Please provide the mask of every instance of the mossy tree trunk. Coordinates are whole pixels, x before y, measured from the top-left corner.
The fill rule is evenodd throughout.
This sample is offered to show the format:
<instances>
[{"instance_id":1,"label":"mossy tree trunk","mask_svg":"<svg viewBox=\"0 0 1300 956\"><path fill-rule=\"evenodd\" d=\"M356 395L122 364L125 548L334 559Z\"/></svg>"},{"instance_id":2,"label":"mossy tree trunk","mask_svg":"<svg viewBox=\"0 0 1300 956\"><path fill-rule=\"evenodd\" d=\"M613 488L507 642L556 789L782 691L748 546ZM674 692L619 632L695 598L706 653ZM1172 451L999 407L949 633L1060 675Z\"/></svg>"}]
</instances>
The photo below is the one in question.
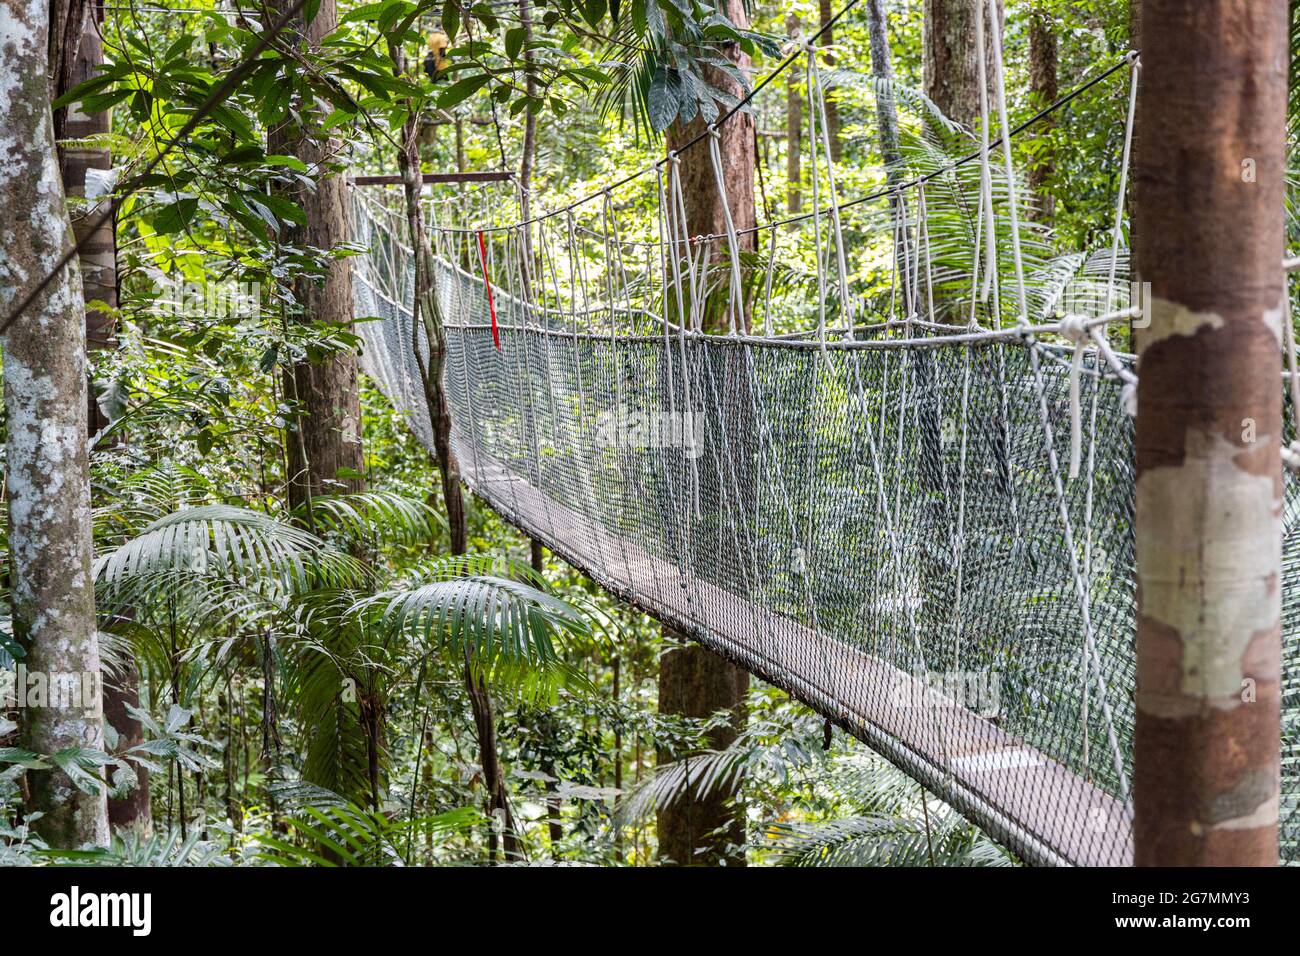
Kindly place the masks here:
<instances>
[{"instance_id":1,"label":"mossy tree trunk","mask_svg":"<svg viewBox=\"0 0 1300 956\"><path fill-rule=\"evenodd\" d=\"M28 701L19 711L23 746L48 755L74 747L97 752L104 746L102 707L98 683L101 667L95 615L89 485L85 324L81 279L75 260L59 271L10 327L3 339L4 395L7 419L6 476L10 530L12 626L29 674L44 676L49 692L43 702ZM11 212L5 258L0 260L0 310L6 316L52 273L73 241L56 154L51 103L48 8L40 4L8 4L4 43L0 43L0 76L15 78L0 101L0 154L6 161L0 186L0 206ZM107 796L81 791L61 769L28 771L29 809L43 814L34 827L53 847L108 843Z\"/></svg>"}]
</instances>

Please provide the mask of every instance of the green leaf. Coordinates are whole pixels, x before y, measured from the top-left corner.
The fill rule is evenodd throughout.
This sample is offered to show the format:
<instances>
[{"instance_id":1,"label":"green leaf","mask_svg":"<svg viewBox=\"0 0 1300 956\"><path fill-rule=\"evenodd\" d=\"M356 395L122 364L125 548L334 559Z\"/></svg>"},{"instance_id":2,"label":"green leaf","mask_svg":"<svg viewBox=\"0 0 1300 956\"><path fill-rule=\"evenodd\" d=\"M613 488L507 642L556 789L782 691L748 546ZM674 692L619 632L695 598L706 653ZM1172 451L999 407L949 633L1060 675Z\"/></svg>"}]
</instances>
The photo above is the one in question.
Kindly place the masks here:
<instances>
[{"instance_id":1,"label":"green leaf","mask_svg":"<svg viewBox=\"0 0 1300 956\"><path fill-rule=\"evenodd\" d=\"M263 162L268 165L288 167L298 172L306 173L309 167L301 160L294 156L282 155L269 155L264 158Z\"/></svg>"},{"instance_id":2,"label":"green leaf","mask_svg":"<svg viewBox=\"0 0 1300 956\"><path fill-rule=\"evenodd\" d=\"M606 0L585 0L582 4L582 10L584 18L591 27L597 28L604 16L607 8L606 4Z\"/></svg>"},{"instance_id":3,"label":"green leaf","mask_svg":"<svg viewBox=\"0 0 1300 956\"><path fill-rule=\"evenodd\" d=\"M411 11L411 5L404 0L389 0L384 9L377 20L377 27L381 33L389 33L397 22Z\"/></svg>"},{"instance_id":4,"label":"green leaf","mask_svg":"<svg viewBox=\"0 0 1300 956\"><path fill-rule=\"evenodd\" d=\"M25 749L13 747L0 748L0 763L13 763L29 769L49 769L50 765L41 755Z\"/></svg>"},{"instance_id":5,"label":"green leaf","mask_svg":"<svg viewBox=\"0 0 1300 956\"><path fill-rule=\"evenodd\" d=\"M277 218L281 220L286 220L299 225L306 225L306 216L299 206L284 197L272 194L261 197L261 201L270 208Z\"/></svg>"},{"instance_id":6,"label":"green leaf","mask_svg":"<svg viewBox=\"0 0 1300 956\"><path fill-rule=\"evenodd\" d=\"M183 199L162 208L153 218L153 226L156 231L163 234L169 234L184 231L193 219L198 207L198 199L193 197Z\"/></svg>"},{"instance_id":7,"label":"green leaf","mask_svg":"<svg viewBox=\"0 0 1300 956\"><path fill-rule=\"evenodd\" d=\"M460 7L457 0L447 0L443 7L442 14L442 27L450 41L454 41L460 24Z\"/></svg>"},{"instance_id":8,"label":"green leaf","mask_svg":"<svg viewBox=\"0 0 1300 956\"><path fill-rule=\"evenodd\" d=\"M663 132L676 118L680 108L679 91L676 85L670 82L668 71L661 67L656 71L648 92L649 115L653 129L657 132Z\"/></svg>"},{"instance_id":9,"label":"green leaf","mask_svg":"<svg viewBox=\"0 0 1300 956\"><path fill-rule=\"evenodd\" d=\"M526 35L526 28L522 27L518 27L507 30L505 37L505 50L507 58L513 61L517 59L523 45Z\"/></svg>"},{"instance_id":10,"label":"green leaf","mask_svg":"<svg viewBox=\"0 0 1300 956\"><path fill-rule=\"evenodd\" d=\"M480 90L490 82L491 74L483 73L459 80L439 96L438 105L443 109L449 108L461 102Z\"/></svg>"},{"instance_id":11,"label":"green leaf","mask_svg":"<svg viewBox=\"0 0 1300 956\"><path fill-rule=\"evenodd\" d=\"M94 772L113 761L111 757L102 751L79 747L68 747L60 750L48 757L53 764L63 770L78 789L85 793L96 795L104 792L106 781Z\"/></svg>"}]
</instances>

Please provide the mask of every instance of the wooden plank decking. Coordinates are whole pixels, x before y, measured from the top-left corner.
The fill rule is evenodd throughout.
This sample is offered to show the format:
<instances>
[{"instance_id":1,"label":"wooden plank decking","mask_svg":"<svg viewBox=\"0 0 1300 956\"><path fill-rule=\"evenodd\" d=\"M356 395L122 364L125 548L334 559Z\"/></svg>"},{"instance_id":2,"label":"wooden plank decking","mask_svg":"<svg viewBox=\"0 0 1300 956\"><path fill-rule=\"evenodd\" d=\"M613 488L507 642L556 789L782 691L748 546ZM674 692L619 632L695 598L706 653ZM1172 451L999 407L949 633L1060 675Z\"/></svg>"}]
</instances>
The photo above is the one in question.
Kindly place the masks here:
<instances>
[{"instance_id":1,"label":"wooden plank decking","mask_svg":"<svg viewBox=\"0 0 1300 956\"><path fill-rule=\"evenodd\" d=\"M918 678L879 659L691 575L683 576L676 564L649 553L626 538L614 534L458 439L456 445L464 480L476 494L523 531L534 536L616 594L786 690L879 751L1028 861L1037 864L1132 865L1131 821L1122 802L997 725L925 686Z\"/></svg>"}]
</instances>

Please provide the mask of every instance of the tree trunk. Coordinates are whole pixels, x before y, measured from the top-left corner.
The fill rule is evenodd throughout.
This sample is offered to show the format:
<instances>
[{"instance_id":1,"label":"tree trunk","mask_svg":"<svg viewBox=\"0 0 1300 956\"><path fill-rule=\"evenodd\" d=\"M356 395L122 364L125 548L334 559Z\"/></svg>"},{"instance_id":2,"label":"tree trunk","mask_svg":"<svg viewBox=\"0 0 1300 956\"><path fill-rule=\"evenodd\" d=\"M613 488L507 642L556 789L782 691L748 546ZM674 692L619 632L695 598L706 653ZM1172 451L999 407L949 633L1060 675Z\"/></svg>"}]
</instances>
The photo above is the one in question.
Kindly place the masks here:
<instances>
[{"instance_id":1,"label":"tree trunk","mask_svg":"<svg viewBox=\"0 0 1300 956\"><path fill-rule=\"evenodd\" d=\"M399 166L403 181L408 227L416 258L414 301L414 324L424 330L427 350L416 354L422 363L421 372L430 418L449 528L450 548L453 555L464 555L468 549L468 525L458 462L451 446L451 415L445 392L443 375L446 361L445 331L438 304L433 255L424 226L420 200L422 184L418 150L418 117L413 111L402 132ZM502 830L506 858L523 859L524 852L510 807L499 756L492 702L484 680L473 673L467 658L463 674L474 720L484 786L487 793L489 813ZM498 843L495 825L489 834L489 856L495 861ZM393 51L400 73L405 67L400 51Z\"/></svg>"},{"instance_id":2,"label":"tree trunk","mask_svg":"<svg viewBox=\"0 0 1300 956\"><path fill-rule=\"evenodd\" d=\"M837 98L832 91L825 95L826 129L833 163L839 163L842 149L840 138L841 123L838 111ZM830 0L819 0L819 27L826 27L834 14ZM820 45L826 48L833 46L834 28L828 28L821 34ZM835 63L835 55L827 49L822 62L829 67L833 67Z\"/></svg>"},{"instance_id":3,"label":"tree trunk","mask_svg":"<svg viewBox=\"0 0 1300 956\"><path fill-rule=\"evenodd\" d=\"M79 256L84 298L87 350L113 348L115 325L113 314L91 308L90 303L98 301L114 309L117 304L116 248L114 220L99 221L103 205L84 206L71 224L78 241L94 230ZM143 724L125 708L139 706L139 672L128 654L117 677L104 676L104 721L117 731L119 752L144 743ZM95 197L104 186L90 170L106 173L113 167L108 149L72 145L60 151L62 179L66 196ZM99 15L93 13L85 18L79 48L69 68L50 71L61 78L53 94L57 98L96 74L103 63L103 50L97 27ZM128 828L147 835L151 828L148 770L142 766L132 765L140 784L123 799L109 799L108 816L114 828ZM56 124L63 113L63 137L75 141L110 132L110 112L106 111L89 114L65 109L56 112ZM88 392L88 431L95 436L110 423L99 407L93 387Z\"/></svg>"},{"instance_id":4,"label":"tree trunk","mask_svg":"<svg viewBox=\"0 0 1300 956\"><path fill-rule=\"evenodd\" d=\"M78 59L88 25L91 30L97 14L92 9L92 0L49 0L48 73L50 87L56 99L79 82L75 77L79 68ZM65 128L70 115L67 107L53 111L54 138L56 143L74 135Z\"/></svg>"},{"instance_id":5,"label":"tree trunk","mask_svg":"<svg viewBox=\"0 0 1300 956\"><path fill-rule=\"evenodd\" d=\"M674 122L667 131L668 150L676 150L703 132L706 139L680 154L679 173L684 200L689 235L725 235L727 231L725 213L719 197L715 175L707 142L706 123L701 115L688 123ZM720 129L720 154L731 214L743 252L755 249L753 229L757 222L754 198L755 175L754 120L751 113L743 112L730 118ZM738 25L748 26L741 0L726 0L721 4L724 13ZM708 69L707 74L712 83L738 96L739 89L730 77L719 71ZM732 44L727 53L743 72L750 72L750 58Z\"/></svg>"},{"instance_id":6,"label":"tree trunk","mask_svg":"<svg viewBox=\"0 0 1300 956\"><path fill-rule=\"evenodd\" d=\"M721 750L733 743L745 722L744 700L749 686L749 674L699 644L687 644L667 650L660 659L659 688L659 712L701 720L721 711L730 711L733 719L710 733L706 742L707 749ZM658 810L657 817L659 861L682 866L745 866L745 854L730 847L743 847L745 838L744 809L731 792L719 787L702 796L690 791L675 802ZM658 758L671 760L682 756L660 753Z\"/></svg>"},{"instance_id":7,"label":"tree trunk","mask_svg":"<svg viewBox=\"0 0 1300 956\"><path fill-rule=\"evenodd\" d=\"M802 207L801 169L802 143L803 96L799 80L800 70L790 68L787 72L786 157L787 194L786 210L788 215L793 216L800 214ZM791 13L786 19L787 35L795 37L799 34L800 24L798 16ZM791 229L798 229L797 224L792 224Z\"/></svg>"},{"instance_id":8,"label":"tree trunk","mask_svg":"<svg viewBox=\"0 0 1300 956\"><path fill-rule=\"evenodd\" d=\"M1138 583L1137 679L1134 784L1136 862L1140 865L1275 865L1278 859L1280 618L1282 478L1281 467L1280 324L1288 315L1283 272L1284 155L1287 52L1286 0L1146 0L1143 13L1148 42L1141 86L1143 134L1135 168L1142 276L1152 284L1151 326L1141 336L1136 465L1136 544Z\"/></svg>"},{"instance_id":9,"label":"tree trunk","mask_svg":"<svg viewBox=\"0 0 1300 956\"><path fill-rule=\"evenodd\" d=\"M975 17L977 5L987 0L924 0L923 49L924 91L947 117L969 128L974 128L980 114L980 102ZM986 22L986 71L990 91L994 89L992 44L1001 36L998 25ZM998 0L999 23L1003 6L1002 0Z\"/></svg>"},{"instance_id":10,"label":"tree trunk","mask_svg":"<svg viewBox=\"0 0 1300 956\"><path fill-rule=\"evenodd\" d=\"M350 351L331 355L318 361L300 360L285 377L285 394L297 405L293 432L287 435L288 495L290 507L298 507L318 495L362 491L364 466L356 354ZM348 240L349 200L345 178L327 171L341 150L340 142L317 129L328 111L321 104L301 103L300 123L273 130L269 138L274 152L289 152L321 175L312 186L295 185L286 192L304 211L306 226L286 228L285 243L332 251ZM329 262L324 279L303 276L295 284L295 296L302 311L300 321L328 323L347 328L353 320L351 260L343 258ZM322 0L312 23L295 22L301 48L315 49L337 25L335 0ZM293 6L289 0L277 0L277 12L282 14Z\"/></svg>"},{"instance_id":11,"label":"tree trunk","mask_svg":"<svg viewBox=\"0 0 1300 956\"><path fill-rule=\"evenodd\" d=\"M876 92L878 133L882 159L886 168L887 181L892 185L900 180L902 157L900 145L898 120L895 97L890 93L878 88ZM883 0L867 0L867 11L872 72L877 78L892 79L894 75L892 67L886 17Z\"/></svg>"},{"instance_id":12,"label":"tree trunk","mask_svg":"<svg viewBox=\"0 0 1300 956\"><path fill-rule=\"evenodd\" d=\"M725 659L696 644L668 649L661 658L659 680L659 712L701 718L725 709L733 714L731 725L714 732L707 745L714 749L728 745L744 725L743 703L749 680L748 674ZM725 861L731 865L744 865L744 853L728 852L728 844L743 844L744 809L731 792L719 791L702 798L689 794L658 814L660 857L685 866ZM722 126L719 144L728 202L736 230L752 229L757 224L754 197L755 140L752 115L741 112ZM681 153L679 168L689 234L725 235L726 224L707 141ZM705 128L699 116L691 124L670 126L667 145L674 151ZM724 0L722 12L743 29L749 24L742 0ZM734 46L727 53L743 72L750 70L750 59ZM737 369L726 369L726 387L745 387ZM735 83L724 74L713 73L711 81L736 93ZM742 250L753 250L755 237L752 232L740 236ZM748 331L752 319L747 309L742 309L743 326ZM716 324L706 331L725 331Z\"/></svg>"},{"instance_id":13,"label":"tree trunk","mask_svg":"<svg viewBox=\"0 0 1300 956\"><path fill-rule=\"evenodd\" d=\"M520 200L520 222L526 222L531 219L531 194L532 178L536 157L537 118L535 113L530 110L524 110L524 131L519 178ZM531 0L519 0L518 7L521 26L524 31L523 61L525 65L525 93L530 97L537 96L537 82L532 72L533 58L530 47L533 37L533 27L531 9ZM531 302L531 283L533 263L531 227L525 227L522 233L521 255L522 263L521 277L523 281L525 302Z\"/></svg>"},{"instance_id":14,"label":"tree trunk","mask_svg":"<svg viewBox=\"0 0 1300 956\"><path fill-rule=\"evenodd\" d=\"M1029 64L1031 103L1035 110L1041 109L1056 101L1058 94L1058 50L1053 18L1045 9L1038 7L1029 12ZM1055 198L1051 188L1055 173L1055 162L1051 139L1058 123L1054 113L1039 122L1033 134L1037 138L1043 138L1044 142L1034 154L1028 173L1028 186L1036 201L1030 210L1032 218L1050 225L1054 216Z\"/></svg>"},{"instance_id":15,"label":"tree trunk","mask_svg":"<svg viewBox=\"0 0 1300 956\"><path fill-rule=\"evenodd\" d=\"M3 342L4 395L7 418L6 479L9 505L12 621L14 636L25 650L28 674L45 676L48 692L44 705L30 700L20 711L23 746L45 755L74 747L102 751L104 740L99 678L101 671L95 614L90 513L84 311L80 276L75 261L61 271L6 332ZM0 57L0 76L19 78L0 99L0 152L7 164L0 191L0 208L10 211L6 257L0 261L0 301L5 315L50 272L73 242L57 163L51 109L48 11L44 5L9 4ZM28 770L30 809L44 814L33 826L52 846L64 848L109 841L106 796L82 793L62 770Z\"/></svg>"}]
</instances>

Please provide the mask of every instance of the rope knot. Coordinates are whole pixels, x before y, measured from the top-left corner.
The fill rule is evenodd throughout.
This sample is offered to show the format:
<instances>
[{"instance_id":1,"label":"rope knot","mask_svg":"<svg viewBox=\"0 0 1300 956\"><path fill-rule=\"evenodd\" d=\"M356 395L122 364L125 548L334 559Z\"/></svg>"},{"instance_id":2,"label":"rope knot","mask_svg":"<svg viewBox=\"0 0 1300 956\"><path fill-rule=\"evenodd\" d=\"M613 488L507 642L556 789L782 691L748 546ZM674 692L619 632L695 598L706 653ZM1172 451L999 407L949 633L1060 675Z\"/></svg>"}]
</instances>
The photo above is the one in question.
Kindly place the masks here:
<instances>
[{"instance_id":1,"label":"rope knot","mask_svg":"<svg viewBox=\"0 0 1300 956\"><path fill-rule=\"evenodd\" d=\"M1300 440L1293 440L1290 444L1282 447L1281 452L1282 461L1285 467L1294 473L1300 473Z\"/></svg>"},{"instance_id":2,"label":"rope knot","mask_svg":"<svg viewBox=\"0 0 1300 956\"><path fill-rule=\"evenodd\" d=\"M1120 397L1121 405L1125 412L1131 417L1136 417L1137 411L1137 387L1136 383L1126 383L1121 389Z\"/></svg>"},{"instance_id":3,"label":"rope knot","mask_svg":"<svg viewBox=\"0 0 1300 956\"><path fill-rule=\"evenodd\" d=\"M1089 340L1090 336L1089 328L1085 316L1072 314L1064 317L1059 324L1059 334L1073 343L1077 346L1082 345Z\"/></svg>"},{"instance_id":4,"label":"rope knot","mask_svg":"<svg viewBox=\"0 0 1300 956\"><path fill-rule=\"evenodd\" d=\"M721 136L721 132L717 124L718 123L710 123L706 126L706 130L709 136L716 140L720 140Z\"/></svg>"}]
</instances>

